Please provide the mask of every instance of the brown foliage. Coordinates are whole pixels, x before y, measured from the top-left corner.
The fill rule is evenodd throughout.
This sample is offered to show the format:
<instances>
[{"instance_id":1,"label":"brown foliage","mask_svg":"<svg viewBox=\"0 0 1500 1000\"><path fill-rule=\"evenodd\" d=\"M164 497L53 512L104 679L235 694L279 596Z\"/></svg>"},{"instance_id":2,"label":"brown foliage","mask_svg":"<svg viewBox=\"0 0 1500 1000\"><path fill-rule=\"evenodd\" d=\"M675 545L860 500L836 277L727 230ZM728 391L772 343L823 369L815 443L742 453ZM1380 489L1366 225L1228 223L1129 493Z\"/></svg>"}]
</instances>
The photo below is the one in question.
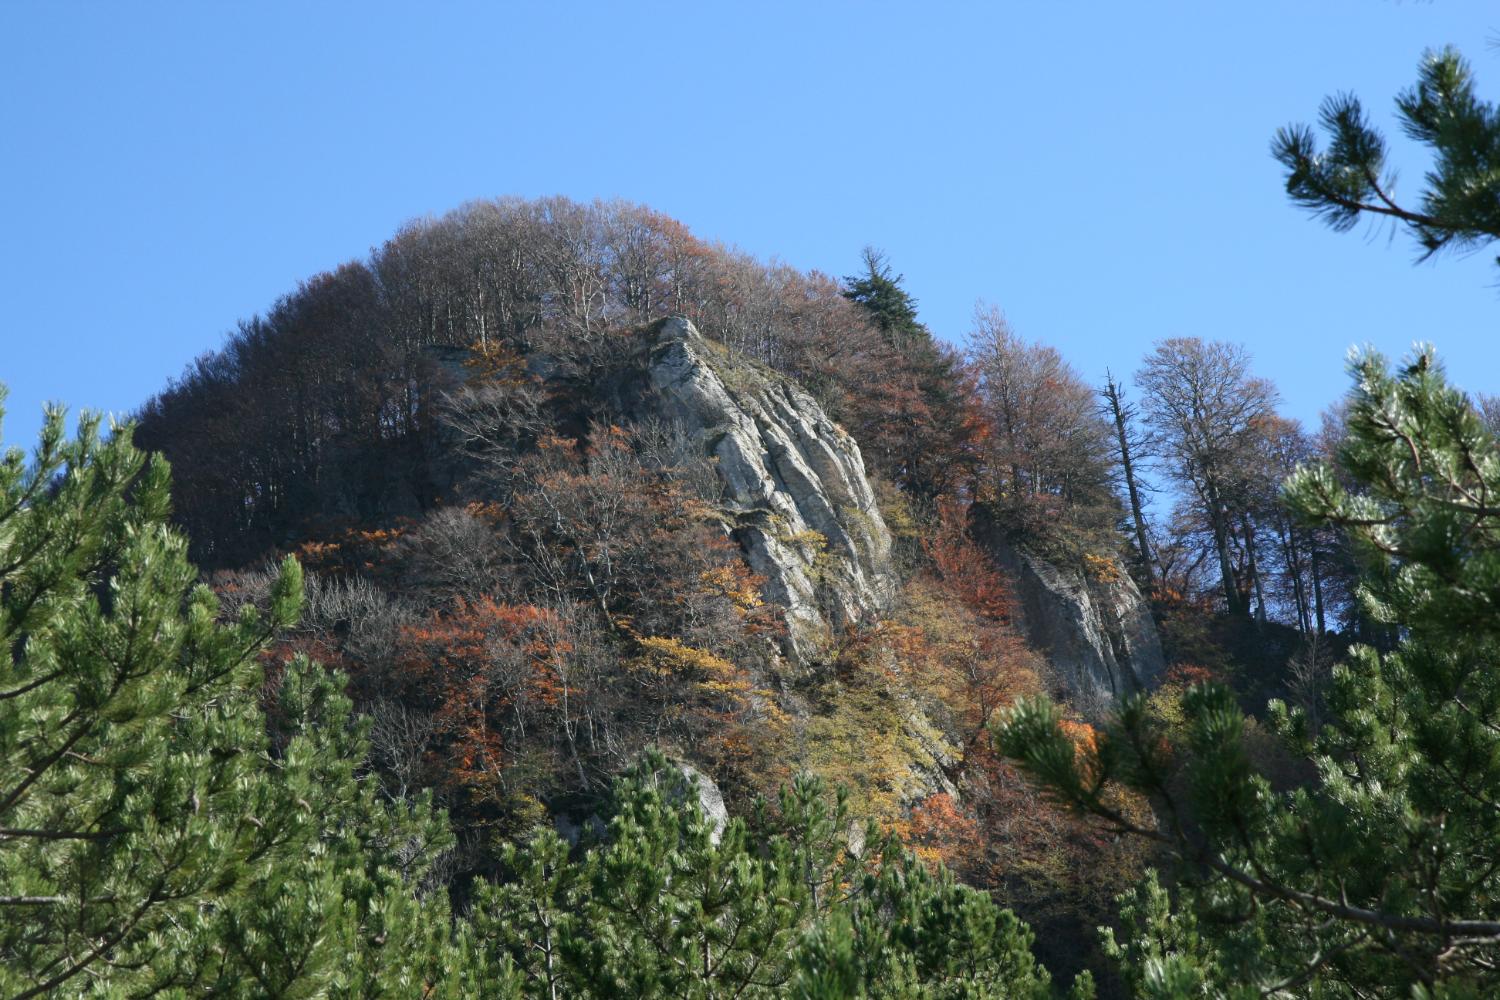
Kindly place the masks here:
<instances>
[{"instance_id":1,"label":"brown foliage","mask_svg":"<svg viewBox=\"0 0 1500 1000\"><path fill-rule=\"evenodd\" d=\"M700 241L678 222L644 207L621 202L576 203L555 198L471 203L440 219L411 222L364 260L315 277L233 332L223 350L202 357L141 410L138 442L168 455L174 465L179 519L188 529L199 564L219 568L243 564L292 539L328 533L313 526L328 511L362 525L422 514L447 494L452 447L443 421L453 382L451 349L471 350L467 364L517 413L544 407L526 365L544 354L551 377L566 383L575 405L632 347L629 331L666 315L687 315L709 336L799 381L858 437L871 467L928 496L964 487L978 428L966 375L956 356L933 342L922 351L900 350L886 342L833 278Z\"/></svg>"},{"instance_id":2,"label":"brown foliage","mask_svg":"<svg viewBox=\"0 0 1500 1000\"><path fill-rule=\"evenodd\" d=\"M564 698L559 663L570 651L554 613L529 605L508 605L483 596L472 603L459 597L452 609L402 630L398 681L400 701L430 713L435 723L427 748L430 781L471 818L506 818L533 791L510 772L514 752L510 745L525 739L529 728Z\"/></svg>"},{"instance_id":3,"label":"brown foliage","mask_svg":"<svg viewBox=\"0 0 1500 1000\"><path fill-rule=\"evenodd\" d=\"M1035 549L1053 549L1071 554L1115 547L1114 525L1119 506L1112 487L1113 433L1097 407L1094 390L1054 348L1021 340L998 309L978 309L967 352L985 431L977 498L1005 512L1004 522Z\"/></svg>"}]
</instances>

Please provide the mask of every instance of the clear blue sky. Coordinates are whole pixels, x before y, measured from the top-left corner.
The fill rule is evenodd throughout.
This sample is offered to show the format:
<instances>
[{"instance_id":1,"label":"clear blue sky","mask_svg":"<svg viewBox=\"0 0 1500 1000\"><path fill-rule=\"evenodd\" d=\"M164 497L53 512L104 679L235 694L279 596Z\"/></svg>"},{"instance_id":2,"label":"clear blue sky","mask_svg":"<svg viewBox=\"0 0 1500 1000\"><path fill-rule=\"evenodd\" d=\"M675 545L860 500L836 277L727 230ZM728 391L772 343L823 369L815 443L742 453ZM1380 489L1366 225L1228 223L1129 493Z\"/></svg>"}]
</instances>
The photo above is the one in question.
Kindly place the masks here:
<instances>
[{"instance_id":1,"label":"clear blue sky","mask_svg":"<svg viewBox=\"0 0 1500 1000\"><path fill-rule=\"evenodd\" d=\"M1287 203L1267 144L1277 125L1312 118L1325 93L1351 89L1388 125L1393 95L1411 82L1423 47L1455 43L1475 62L1482 94L1500 100L1499 9L1492 3L1355 0L1219 3L407 3L12 3L0 6L0 374L12 391L4 440L30 445L43 399L127 413L234 325L314 273L365 253L405 221L487 195L626 197L677 216L699 234L840 275L855 269L862 244L885 247L937 333L960 340L978 298L1001 305L1022 334L1055 345L1089 376L1132 371L1155 338L1182 334L1243 341L1283 392L1289 414L1308 420L1343 390L1342 355L1357 340L1400 354L1414 338L1435 340L1461 385L1500 392L1500 274L1489 254L1414 266L1411 244L1380 229L1333 235ZM1418 151L1397 147L1407 194L1415 193L1425 164Z\"/></svg>"}]
</instances>

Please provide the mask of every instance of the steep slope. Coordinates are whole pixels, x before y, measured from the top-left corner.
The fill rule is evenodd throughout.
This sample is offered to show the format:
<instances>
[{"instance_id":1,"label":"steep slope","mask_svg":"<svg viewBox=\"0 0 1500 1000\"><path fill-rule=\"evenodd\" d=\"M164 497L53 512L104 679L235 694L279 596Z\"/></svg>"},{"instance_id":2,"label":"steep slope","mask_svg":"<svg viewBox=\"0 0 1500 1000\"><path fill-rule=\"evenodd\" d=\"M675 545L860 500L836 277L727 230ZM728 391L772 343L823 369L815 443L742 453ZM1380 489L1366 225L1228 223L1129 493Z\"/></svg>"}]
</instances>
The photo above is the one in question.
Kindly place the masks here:
<instances>
[{"instance_id":1,"label":"steep slope","mask_svg":"<svg viewBox=\"0 0 1500 1000\"><path fill-rule=\"evenodd\" d=\"M830 629L874 618L890 606L899 584L891 562L891 537L875 500L856 441L828 418L817 402L797 385L707 340L686 319L673 318L659 324L649 333L647 369L652 393L640 406L675 421L712 456L725 489L723 511L752 568L766 579L766 598L783 607L788 627L788 653L803 661L813 658Z\"/></svg>"},{"instance_id":2,"label":"steep slope","mask_svg":"<svg viewBox=\"0 0 1500 1000\"><path fill-rule=\"evenodd\" d=\"M1114 561L1101 561L1099 571L1092 573L1061 567L1015 545L983 507L975 507L974 533L1014 583L1027 640L1048 660L1076 706L1095 716L1124 695L1150 686L1165 666L1160 639L1146 600L1126 571Z\"/></svg>"}]
</instances>

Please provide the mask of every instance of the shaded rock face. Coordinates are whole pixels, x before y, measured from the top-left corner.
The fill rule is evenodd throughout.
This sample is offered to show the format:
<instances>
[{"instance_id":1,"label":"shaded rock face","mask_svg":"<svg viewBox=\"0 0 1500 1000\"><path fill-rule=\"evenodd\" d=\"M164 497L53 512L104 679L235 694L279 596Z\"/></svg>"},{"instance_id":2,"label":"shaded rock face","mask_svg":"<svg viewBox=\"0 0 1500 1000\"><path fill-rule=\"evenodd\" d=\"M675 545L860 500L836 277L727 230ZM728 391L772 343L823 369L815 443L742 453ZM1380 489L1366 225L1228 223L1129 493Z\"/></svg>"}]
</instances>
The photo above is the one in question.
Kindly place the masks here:
<instances>
[{"instance_id":1,"label":"shaded rock face","mask_svg":"<svg viewBox=\"0 0 1500 1000\"><path fill-rule=\"evenodd\" d=\"M787 654L804 663L815 659L828 630L877 615L891 604L899 584L891 562L891 538L868 481L858 446L850 435L831 421L812 397L795 384L751 362L730 356L723 346L707 341L687 320L676 318L661 322L652 331L646 362L653 407L696 439L714 460L724 487L723 511L753 570L766 579L765 598L783 607L788 627Z\"/></svg>"},{"instance_id":2,"label":"shaded rock face","mask_svg":"<svg viewBox=\"0 0 1500 1000\"><path fill-rule=\"evenodd\" d=\"M1064 569L1009 543L1002 528L977 509L973 527L977 537L1012 579L1027 639L1050 662L1074 703L1092 714L1100 714L1122 696L1151 686L1165 666L1161 642L1147 602L1124 568L1115 564L1107 578L1096 578L1082 572Z\"/></svg>"}]
</instances>

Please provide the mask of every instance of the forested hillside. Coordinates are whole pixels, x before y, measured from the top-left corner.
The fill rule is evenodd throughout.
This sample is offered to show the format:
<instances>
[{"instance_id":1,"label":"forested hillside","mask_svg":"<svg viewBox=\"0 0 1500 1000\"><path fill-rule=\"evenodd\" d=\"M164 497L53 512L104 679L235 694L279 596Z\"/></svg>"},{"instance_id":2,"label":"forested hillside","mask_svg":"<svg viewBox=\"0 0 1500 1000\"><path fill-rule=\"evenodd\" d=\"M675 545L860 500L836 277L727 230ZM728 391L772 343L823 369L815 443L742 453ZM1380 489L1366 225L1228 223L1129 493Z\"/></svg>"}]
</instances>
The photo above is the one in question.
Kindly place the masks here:
<instances>
[{"instance_id":1,"label":"forested hillside","mask_svg":"<svg viewBox=\"0 0 1500 1000\"><path fill-rule=\"evenodd\" d=\"M587 826L615 777L650 746L692 761L739 807L804 772L848 788L855 813L899 831L1044 929L1043 956L1069 970L1147 854L1115 849L1035 794L988 746L987 728L1017 696L1048 692L1069 702L1081 740L1121 697L1151 687L1163 715L1193 679L1235 683L1251 706L1273 692L1315 701L1332 653L1359 624L1348 602L1350 565L1335 536L1300 525L1277 498L1281 478L1330 447L1276 414L1276 390L1254 375L1244 347L1194 339L1164 340L1131 381L1090 386L1055 348L1026 341L995 308L980 312L961 352L935 339L882 254L866 251L863 272L841 281L747 258L636 205L479 202L443 219L412 224L366 260L313 279L241 328L143 409L136 441L173 461L176 517L228 605L264 603L270 559L293 552L310 571L307 614L270 655L305 654L347 670L357 710L372 717L372 762L392 797L434 791L461 837L450 863L458 884L500 872L503 847L539 821L570 831ZM805 436L827 418L851 435Z\"/></svg>"},{"instance_id":2,"label":"forested hillside","mask_svg":"<svg viewBox=\"0 0 1500 1000\"><path fill-rule=\"evenodd\" d=\"M1054 353L993 329L982 367L935 341L882 257L870 251L864 273L843 282L766 265L690 238L679 225L631 205L478 204L440 222L413 225L363 264L309 282L145 407L135 440L173 460L177 517L229 605L263 602L273 555L294 552L310 571L307 614L272 655L303 652L348 670L357 708L372 717L372 756L392 796L434 789L460 835L456 878L495 873L503 846L538 822L586 828L615 776L650 745L692 760L741 808L804 772L847 788L855 816L876 819L983 885L1009 885L1007 900L1079 937L1132 872L1078 823L1044 805L988 747L987 725L1018 693L1070 688L1028 645L1009 583L969 531L969 507L980 497L1012 519L1014 532L1084 577L1124 576L1110 484L1110 438L1087 385ZM317 305L322 297L355 286L369 298L363 312ZM399 310L419 301L423 320L414 333ZM693 318L699 329L650 320L663 312ZM319 317L353 326L359 335L338 336ZM396 267L418 245L426 255Z\"/></svg>"},{"instance_id":3,"label":"forested hillside","mask_svg":"<svg viewBox=\"0 0 1500 1000\"><path fill-rule=\"evenodd\" d=\"M1450 387L1432 349L1396 367L1370 351L1353 360L1354 388L1311 429L1287 417L1247 346L1204 337L1163 337L1133 371L1088 381L1059 346L1033 342L987 305L952 343L934 335L887 256L867 248L858 274L839 278L752 258L640 205L492 200L408 225L365 258L308 279L187 368L116 434L87 417L71 441L54 411L36 454L0 464L0 759L0 995L914 997L1188 996L1484 996L1496 983L1500 683L1492 677L1500 583L1494 405ZM1303 129L1277 139L1292 197L1343 227L1363 212L1395 213L1431 251L1496 239L1494 176L1477 202L1458 191L1500 141L1500 116L1474 98L1461 60L1435 55L1401 108L1410 130L1436 148L1441 169L1422 211L1399 209L1380 185L1379 139L1345 98L1327 109L1328 153Z\"/></svg>"}]
</instances>

